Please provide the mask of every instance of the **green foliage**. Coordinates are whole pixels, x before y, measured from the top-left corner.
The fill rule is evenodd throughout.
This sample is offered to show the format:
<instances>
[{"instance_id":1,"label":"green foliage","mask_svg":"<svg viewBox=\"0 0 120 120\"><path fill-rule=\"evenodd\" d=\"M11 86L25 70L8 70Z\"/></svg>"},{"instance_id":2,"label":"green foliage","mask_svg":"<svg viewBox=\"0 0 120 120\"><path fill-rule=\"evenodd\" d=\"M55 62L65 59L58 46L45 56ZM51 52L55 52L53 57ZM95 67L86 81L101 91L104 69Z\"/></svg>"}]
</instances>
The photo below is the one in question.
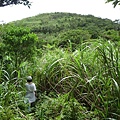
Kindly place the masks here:
<instances>
[{"instance_id":1,"label":"green foliage","mask_svg":"<svg viewBox=\"0 0 120 120\"><path fill-rule=\"evenodd\" d=\"M74 30L67 31L60 35L60 41L58 46L63 47L69 48L67 47L71 46L69 45L71 41L72 47L72 49L75 50L78 44L79 46L82 42L83 41L90 39L90 35L88 31L84 30L78 30L80 29L76 30L78 29Z\"/></svg>"},{"instance_id":2,"label":"green foliage","mask_svg":"<svg viewBox=\"0 0 120 120\"><path fill-rule=\"evenodd\" d=\"M79 103L75 98L71 98L68 100L67 101L68 97L68 94L64 94L66 95L59 95L58 97L54 98L50 98L46 96L43 97L43 102L38 103L37 106L36 116L38 119L45 120L49 119L50 120L78 120L91 119L96 118L97 113L95 116L94 111L90 113L89 112L86 108Z\"/></svg>"},{"instance_id":3,"label":"green foliage","mask_svg":"<svg viewBox=\"0 0 120 120\"><path fill-rule=\"evenodd\" d=\"M25 115L28 113L28 105L24 103L24 96L25 92L23 86L24 88L23 83L23 79L18 79L16 80L12 74L14 74L14 70L10 75L7 71L2 71L3 76L5 76L5 78L0 78L5 80L1 80L5 82L0 82L0 119L3 120L25 120L27 119L32 120L34 119L33 116L29 115ZM7 78L7 82L6 80Z\"/></svg>"},{"instance_id":4,"label":"green foliage","mask_svg":"<svg viewBox=\"0 0 120 120\"><path fill-rule=\"evenodd\" d=\"M14 24L18 26L26 26L30 28L31 30L32 31L37 34L39 38L39 42L38 45L40 49L42 45L50 44L51 45L55 43L57 45L60 43L58 42L63 42L64 45L64 42L60 37L59 35L63 34L69 31L71 31L84 30L81 32L85 33L88 31L91 38L92 39L96 39L100 37L101 36L102 38L102 33L108 30L112 30L118 31L119 27L119 24L112 21L108 19L104 19L92 16L93 15L84 15L69 13L61 13L58 12L54 13L48 13L40 14L36 16L24 19L19 21L15 21ZM76 43L76 40L75 42L72 43ZM90 38L88 37L87 37L88 39ZM88 33L87 34L88 36Z\"/></svg>"},{"instance_id":5,"label":"green foliage","mask_svg":"<svg viewBox=\"0 0 120 120\"><path fill-rule=\"evenodd\" d=\"M67 52L63 51L64 50L55 49L53 53L53 51L45 52L45 53L41 58L37 58L36 60L37 68L35 74L35 75L37 78L37 84L40 89L38 90L43 91L45 91L49 93L50 91L54 91L54 90L59 93L60 92L64 91L61 85L57 86L57 88L54 88L57 83L63 78L66 76L67 76L66 69L66 65L69 60L69 54L68 56Z\"/></svg>"},{"instance_id":6,"label":"green foliage","mask_svg":"<svg viewBox=\"0 0 120 120\"><path fill-rule=\"evenodd\" d=\"M119 31L111 30L110 30L103 32L102 38L103 37L105 39L115 41L119 41L120 38Z\"/></svg>"},{"instance_id":7,"label":"green foliage","mask_svg":"<svg viewBox=\"0 0 120 120\"><path fill-rule=\"evenodd\" d=\"M14 61L15 65L15 69L19 69L18 68L22 62L23 62L32 58L35 52L36 47L37 37L33 32L32 34L28 28L18 27L17 27L13 25L5 25L4 27L3 25L4 34L1 36L3 40L3 42L2 42L4 45L2 49L4 50L4 54L3 56L7 55L11 57L10 58Z\"/></svg>"},{"instance_id":8,"label":"green foliage","mask_svg":"<svg viewBox=\"0 0 120 120\"><path fill-rule=\"evenodd\" d=\"M50 14L43 14L23 20L19 27L19 21L15 22L15 26L9 25L4 25L0 27L1 31L0 46L1 53L0 66L0 119L23 120L32 120L36 119L45 120L85 120L90 119L94 120L107 119L114 119L119 120L120 118L120 72L120 62L119 55L120 57L119 49L120 45L119 38L119 33L117 29L120 25L115 23L105 18L103 22L101 18L96 18L90 15L86 16L68 13L52 13ZM25 93L24 89L24 85L26 81L23 79L28 75L33 75L33 80L37 87L37 101L35 111L34 113L28 114L27 110L28 104L24 103L23 98ZM38 43L35 33L34 34L27 28L21 26L23 25L32 28L32 31L36 32L39 38ZM16 63L16 50L18 55L17 60L17 64L20 69L14 70ZM65 47L57 47L61 44ZM37 46L37 54L35 51ZM35 60L30 60L32 58Z\"/></svg>"},{"instance_id":9,"label":"green foliage","mask_svg":"<svg viewBox=\"0 0 120 120\"><path fill-rule=\"evenodd\" d=\"M116 47L113 43L100 39L100 40L89 41L81 44L81 51L77 50L73 53L69 52L61 52L57 53L57 52L52 53L48 53L43 57L41 62L39 61L42 64L37 68L39 68L36 73L36 76L38 80L39 87L41 92L46 90L47 94L52 91L56 93L70 93L68 99L70 98L72 94L73 94L76 99L85 106L87 110L94 111L98 113L97 117L104 118L110 118L110 116L115 118L119 118L119 112L120 108L118 107L118 111L116 111L116 115L113 116L113 112L115 107L113 106L119 106L120 105L119 92L119 59L118 49ZM62 55L62 59L59 59L59 55ZM54 60L53 58L54 55Z\"/></svg>"}]
</instances>

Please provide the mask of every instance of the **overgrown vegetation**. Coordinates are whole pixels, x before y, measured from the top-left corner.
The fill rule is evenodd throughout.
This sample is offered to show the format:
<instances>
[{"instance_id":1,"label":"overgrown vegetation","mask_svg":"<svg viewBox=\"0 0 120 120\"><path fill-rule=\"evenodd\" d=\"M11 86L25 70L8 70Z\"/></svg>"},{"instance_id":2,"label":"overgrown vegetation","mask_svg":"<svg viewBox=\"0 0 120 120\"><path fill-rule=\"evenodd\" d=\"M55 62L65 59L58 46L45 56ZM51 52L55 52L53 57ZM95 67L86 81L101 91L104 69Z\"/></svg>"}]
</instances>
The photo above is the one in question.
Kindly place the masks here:
<instances>
[{"instance_id":1,"label":"overgrown vegetation","mask_svg":"<svg viewBox=\"0 0 120 120\"><path fill-rule=\"evenodd\" d=\"M65 13L53 13L49 14L43 14L26 20L25 18L23 21L17 21L8 25L2 25L0 28L2 32L0 40L0 50L1 48L0 65L1 66L0 73L0 119L5 120L90 120L113 119L117 120L120 119L120 80L120 62L119 55L120 57L119 49L120 45L119 38L119 24L106 19L96 18L92 16L84 16L75 14ZM37 100L36 105L35 112L29 114L27 110L28 105L24 103L25 88L24 85L26 81L26 76L32 75L35 83L37 87ZM15 46L19 49L18 53L20 53L18 57L19 63L19 67L15 67L15 57L16 50ZM56 24L55 21L60 21L56 23L59 27L58 31L57 31L52 28ZM28 59L23 59L22 57L26 58L25 53L28 53ZM36 19L43 24L37 25ZM94 22L100 20L98 24ZM87 24L80 25L85 22ZM47 32L49 28L51 32ZM21 33L20 37L17 33ZM23 30L23 25L26 26ZM30 32L28 28L32 30ZM25 41L29 41L26 44ZM8 44L11 47L7 47ZM100 29L96 32L94 31ZM18 48L21 46L21 49ZM82 19L82 23L80 22Z\"/></svg>"}]
</instances>

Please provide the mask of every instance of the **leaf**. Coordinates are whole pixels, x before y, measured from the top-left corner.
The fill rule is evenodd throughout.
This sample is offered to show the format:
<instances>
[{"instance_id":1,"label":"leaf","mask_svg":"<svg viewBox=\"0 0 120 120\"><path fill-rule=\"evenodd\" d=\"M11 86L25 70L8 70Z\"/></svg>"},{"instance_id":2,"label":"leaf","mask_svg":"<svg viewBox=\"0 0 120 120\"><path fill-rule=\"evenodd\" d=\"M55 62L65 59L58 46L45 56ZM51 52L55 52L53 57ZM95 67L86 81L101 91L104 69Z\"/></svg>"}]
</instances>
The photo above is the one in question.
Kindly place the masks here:
<instances>
[{"instance_id":1,"label":"leaf","mask_svg":"<svg viewBox=\"0 0 120 120\"><path fill-rule=\"evenodd\" d=\"M113 81L118 92L119 94L119 86L117 82L118 81L116 81L112 78Z\"/></svg>"}]
</instances>

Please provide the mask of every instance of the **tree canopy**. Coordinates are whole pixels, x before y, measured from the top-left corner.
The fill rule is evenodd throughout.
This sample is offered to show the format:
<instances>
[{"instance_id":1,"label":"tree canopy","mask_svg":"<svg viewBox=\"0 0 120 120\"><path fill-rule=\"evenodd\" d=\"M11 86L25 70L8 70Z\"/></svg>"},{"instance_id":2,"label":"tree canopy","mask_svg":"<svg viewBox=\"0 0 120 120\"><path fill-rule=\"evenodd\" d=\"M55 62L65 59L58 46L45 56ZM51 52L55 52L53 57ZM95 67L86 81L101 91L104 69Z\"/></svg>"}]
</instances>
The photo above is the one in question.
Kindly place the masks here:
<instances>
[{"instance_id":1,"label":"tree canopy","mask_svg":"<svg viewBox=\"0 0 120 120\"><path fill-rule=\"evenodd\" d=\"M0 7L2 7L15 4L15 5L20 4L27 5L29 8L31 4L29 0L0 0ZM106 3L113 2L114 7L117 7L115 6L120 4L120 1L118 0L106 0Z\"/></svg>"},{"instance_id":2,"label":"tree canopy","mask_svg":"<svg viewBox=\"0 0 120 120\"><path fill-rule=\"evenodd\" d=\"M96 17L92 15L84 15L69 13L55 12L57 13L47 13L41 14L31 17L20 20L13 22L14 24L18 26L29 27L33 33L37 34L37 35L39 39L39 44L37 44L40 48L44 43L44 45L56 43L54 44L58 45L58 41L60 42L60 46L62 41L62 46L67 39L66 38L68 36L69 32L68 34L69 30L71 34L70 34L72 37L72 32L74 32L70 30L74 30L74 31L80 34L81 32L79 33L78 30L83 30L88 31L92 39L96 39L105 35L102 34L106 31L110 30L114 30L118 33L119 28L120 30L119 20L114 22L114 21L108 19L104 19ZM73 38L69 38L70 41L71 39L73 43ZM65 37L65 33L66 33L67 31L67 33L66 37ZM75 44L77 42L75 41L74 41ZM82 32L85 33L87 32ZM64 37L61 36L63 36L64 34Z\"/></svg>"},{"instance_id":3,"label":"tree canopy","mask_svg":"<svg viewBox=\"0 0 120 120\"><path fill-rule=\"evenodd\" d=\"M38 39L36 35L37 34L31 33L29 29L24 27L17 27L13 25L7 25L4 27L1 28L5 31L4 32L2 36L1 35L2 39L2 43L1 41L3 53L2 54L3 56L7 56L11 57L12 60L15 61L15 67L18 68L22 62L32 59L32 58L35 53L36 47L35 48Z\"/></svg>"},{"instance_id":4,"label":"tree canopy","mask_svg":"<svg viewBox=\"0 0 120 120\"><path fill-rule=\"evenodd\" d=\"M0 7L2 7L15 4L15 5L20 4L27 5L29 8L31 4L30 1L26 0L0 0Z\"/></svg>"}]
</instances>

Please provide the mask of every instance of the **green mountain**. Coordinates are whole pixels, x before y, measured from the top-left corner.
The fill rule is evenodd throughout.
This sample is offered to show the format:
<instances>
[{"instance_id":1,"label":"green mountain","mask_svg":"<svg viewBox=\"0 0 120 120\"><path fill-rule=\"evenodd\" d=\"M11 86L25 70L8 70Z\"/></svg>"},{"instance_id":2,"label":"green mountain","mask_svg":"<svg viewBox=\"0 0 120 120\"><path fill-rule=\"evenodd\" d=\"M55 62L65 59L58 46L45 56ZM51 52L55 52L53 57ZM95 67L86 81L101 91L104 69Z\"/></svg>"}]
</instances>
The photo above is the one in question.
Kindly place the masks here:
<instances>
[{"instance_id":1,"label":"green mountain","mask_svg":"<svg viewBox=\"0 0 120 120\"><path fill-rule=\"evenodd\" d=\"M84 40L87 39L96 39L100 37L102 37L106 39L112 39L113 41L113 36L114 36L118 34L118 30L120 29L120 24L119 24L116 22L109 19L104 19L96 17L92 15L83 15L72 13L67 13L58 12L54 13L47 13L41 14L31 17L20 20L14 22L14 24L22 26L25 26L30 28L32 32L36 33L38 36L40 41L44 41L47 45L48 42L50 44L55 43L58 45L64 44L67 42L65 42L68 38L73 41L76 41L75 38L76 40L75 36L78 36L76 44L80 43L80 39ZM114 39L114 40L118 40L118 37ZM79 32L81 35L79 36L78 37ZM70 39L69 37L70 35ZM58 42L59 40L59 44ZM77 35L76 34L77 32ZM114 32L114 35L113 34ZM81 37L82 36L82 39Z\"/></svg>"}]
</instances>

